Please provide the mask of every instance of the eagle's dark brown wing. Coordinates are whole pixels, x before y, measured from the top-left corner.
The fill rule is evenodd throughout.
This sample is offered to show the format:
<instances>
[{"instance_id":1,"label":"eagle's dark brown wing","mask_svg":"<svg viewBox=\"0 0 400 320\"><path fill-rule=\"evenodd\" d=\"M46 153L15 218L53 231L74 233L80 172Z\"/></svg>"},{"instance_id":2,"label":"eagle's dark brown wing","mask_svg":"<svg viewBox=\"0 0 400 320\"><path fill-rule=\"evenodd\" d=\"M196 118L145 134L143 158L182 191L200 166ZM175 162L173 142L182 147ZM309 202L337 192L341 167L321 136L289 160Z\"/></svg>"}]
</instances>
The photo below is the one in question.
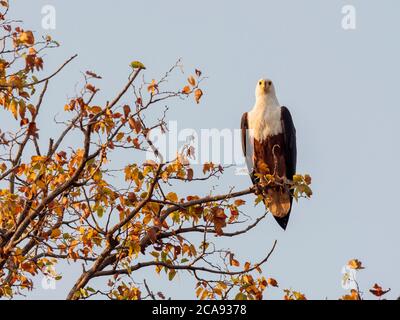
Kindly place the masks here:
<instances>
[{"instance_id":1,"label":"eagle's dark brown wing","mask_svg":"<svg viewBox=\"0 0 400 320\"><path fill-rule=\"evenodd\" d=\"M250 137L249 133L248 118L248 114L247 112L242 115L241 122L241 137L243 154L245 158L246 164L250 175L254 183L254 176L253 151L253 144Z\"/></svg>"},{"instance_id":2,"label":"eagle's dark brown wing","mask_svg":"<svg viewBox=\"0 0 400 320\"><path fill-rule=\"evenodd\" d=\"M293 176L296 172L297 153L296 136L296 130L293 122L292 117L288 109L284 105L281 109L281 120L284 136L285 147L284 154L285 152L286 172L286 177L292 181Z\"/></svg>"},{"instance_id":3,"label":"eagle's dark brown wing","mask_svg":"<svg viewBox=\"0 0 400 320\"><path fill-rule=\"evenodd\" d=\"M281 109L281 120L284 138L284 149L285 165L286 177L291 180L293 179L293 176L296 172L297 153L296 136L296 131L290 112L284 105ZM290 192L290 207L289 211L287 215L283 217L275 217L276 220L281 227L285 230L287 226L291 212L293 199L293 196Z\"/></svg>"}]
</instances>

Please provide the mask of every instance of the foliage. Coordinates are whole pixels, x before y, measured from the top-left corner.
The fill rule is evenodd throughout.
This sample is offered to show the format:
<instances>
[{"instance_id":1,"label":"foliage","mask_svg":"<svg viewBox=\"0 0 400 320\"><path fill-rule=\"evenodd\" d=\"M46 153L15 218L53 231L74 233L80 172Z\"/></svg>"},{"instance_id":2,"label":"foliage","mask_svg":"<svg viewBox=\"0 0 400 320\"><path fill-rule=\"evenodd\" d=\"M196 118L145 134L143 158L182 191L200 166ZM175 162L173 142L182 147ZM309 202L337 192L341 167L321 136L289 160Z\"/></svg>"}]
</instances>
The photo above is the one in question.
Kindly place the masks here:
<instances>
[{"instance_id":1,"label":"foliage","mask_svg":"<svg viewBox=\"0 0 400 320\"><path fill-rule=\"evenodd\" d=\"M66 299L86 299L96 295L103 295L111 299L165 299L165 294L160 292L154 294L145 281L140 282L138 270L149 268L173 281L179 272L188 272L194 280L195 294L200 299L262 299L266 288L278 287L278 281L264 276L261 267L267 262L277 242L259 262L239 261L231 250L218 248L213 241L221 237L235 237L254 229L268 213L264 213L252 222L245 219L241 208L246 202L240 197L256 193L254 187L241 191L229 190L226 194L201 196L197 195L181 196L174 192L174 184L181 183L189 185L197 181L204 183L223 174L224 167L211 163L205 163L198 176L189 162L193 152L189 146L172 161L165 161L150 139L150 132L156 128L167 130L165 119L168 108L164 109L160 120L148 124L146 113L156 113L160 107L177 99L191 98L199 105L204 94L201 85L204 78L197 68L177 90L168 87L168 80L181 65L179 61L161 77L137 84L139 76L147 68L139 61L133 61L126 69L130 73L124 87L106 102L96 101L102 77L91 71L86 71L82 88L79 94L65 103L63 109L68 119L62 125L59 136L49 139L46 149L37 120L41 113L50 81L75 59L76 55L68 59L49 75L43 76L45 52L60 45L48 36L40 38L32 31L23 29L17 21L8 19L8 1L1 1L0 28L3 32L0 65L0 104L10 117L13 129L0 132L0 297L11 297L33 288L33 277L40 275L61 279L54 267L61 261L84 264L82 273L71 287ZM311 176L296 175L290 185L297 199L311 196ZM122 154L127 151L133 154L122 167L116 167L110 159L113 154ZM148 149L152 149L158 161L136 162L134 156ZM88 286L92 279L100 277L108 278L107 286L97 289ZM306 299L302 293L284 289L284 299ZM65 142L69 136L81 137L80 145L68 146ZM370 291L378 297L387 292L377 285ZM274 184L274 177L266 175L261 181ZM121 103L122 98L130 95L131 105ZM259 197L254 197L256 205L260 201Z\"/></svg>"}]
</instances>

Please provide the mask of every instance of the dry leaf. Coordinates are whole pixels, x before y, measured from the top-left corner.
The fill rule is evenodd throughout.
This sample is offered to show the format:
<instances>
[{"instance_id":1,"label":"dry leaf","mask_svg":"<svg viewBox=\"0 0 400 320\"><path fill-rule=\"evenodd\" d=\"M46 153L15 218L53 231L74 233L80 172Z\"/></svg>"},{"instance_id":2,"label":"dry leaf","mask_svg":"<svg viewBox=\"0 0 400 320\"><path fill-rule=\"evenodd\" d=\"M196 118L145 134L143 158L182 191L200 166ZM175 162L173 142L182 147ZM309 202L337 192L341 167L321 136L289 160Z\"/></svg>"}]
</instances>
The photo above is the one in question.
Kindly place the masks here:
<instances>
[{"instance_id":1,"label":"dry leaf","mask_svg":"<svg viewBox=\"0 0 400 320\"><path fill-rule=\"evenodd\" d=\"M188 78L188 82L191 86L195 87L193 86L196 86L196 81L193 76L191 76Z\"/></svg>"},{"instance_id":2,"label":"dry leaf","mask_svg":"<svg viewBox=\"0 0 400 320\"><path fill-rule=\"evenodd\" d=\"M189 94L191 91L190 87L188 85L186 86L182 89L182 93L185 94Z\"/></svg>"},{"instance_id":3,"label":"dry leaf","mask_svg":"<svg viewBox=\"0 0 400 320\"><path fill-rule=\"evenodd\" d=\"M201 98L203 94L202 90L198 88L198 89L195 90L194 95L196 103L199 103Z\"/></svg>"},{"instance_id":4,"label":"dry leaf","mask_svg":"<svg viewBox=\"0 0 400 320\"><path fill-rule=\"evenodd\" d=\"M372 289L369 290L371 293L378 297L381 297L382 296L391 290L390 288L386 290L383 290L382 287L377 284L375 284Z\"/></svg>"}]
</instances>

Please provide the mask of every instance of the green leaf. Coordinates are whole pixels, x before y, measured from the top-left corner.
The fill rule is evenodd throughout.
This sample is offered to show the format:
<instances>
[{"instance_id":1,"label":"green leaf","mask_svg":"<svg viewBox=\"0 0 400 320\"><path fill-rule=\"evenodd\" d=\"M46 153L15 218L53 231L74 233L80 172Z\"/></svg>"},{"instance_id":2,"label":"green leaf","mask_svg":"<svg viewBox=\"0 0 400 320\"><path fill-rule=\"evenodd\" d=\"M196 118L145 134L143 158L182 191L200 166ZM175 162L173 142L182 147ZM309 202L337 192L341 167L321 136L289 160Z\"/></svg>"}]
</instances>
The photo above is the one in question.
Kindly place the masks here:
<instances>
[{"instance_id":1,"label":"green leaf","mask_svg":"<svg viewBox=\"0 0 400 320\"><path fill-rule=\"evenodd\" d=\"M99 218L102 218L104 213L104 209L102 207L98 207L96 211L97 211L97 214Z\"/></svg>"},{"instance_id":2,"label":"green leaf","mask_svg":"<svg viewBox=\"0 0 400 320\"><path fill-rule=\"evenodd\" d=\"M247 300L247 296L246 295L242 293L238 293L235 297L235 300Z\"/></svg>"},{"instance_id":3,"label":"green leaf","mask_svg":"<svg viewBox=\"0 0 400 320\"><path fill-rule=\"evenodd\" d=\"M168 277L170 281L172 281L176 274L176 270L172 269L173 270L170 270Z\"/></svg>"},{"instance_id":4,"label":"green leaf","mask_svg":"<svg viewBox=\"0 0 400 320\"><path fill-rule=\"evenodd\" d=\"M139 61L132 61L130 65L133 69L146 69L146 67Z\"/></svg>"}]
</instances>

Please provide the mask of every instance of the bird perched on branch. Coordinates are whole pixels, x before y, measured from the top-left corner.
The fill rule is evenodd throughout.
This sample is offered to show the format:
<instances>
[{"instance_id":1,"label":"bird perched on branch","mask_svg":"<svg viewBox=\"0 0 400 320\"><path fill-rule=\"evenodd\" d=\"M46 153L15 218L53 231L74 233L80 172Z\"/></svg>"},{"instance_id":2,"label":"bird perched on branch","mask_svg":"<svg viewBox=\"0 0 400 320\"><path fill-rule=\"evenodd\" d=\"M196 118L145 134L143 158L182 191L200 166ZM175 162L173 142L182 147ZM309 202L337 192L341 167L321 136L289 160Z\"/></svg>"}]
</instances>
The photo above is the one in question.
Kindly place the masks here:
<instances>
[{"instance_id":1,"label":"bird perched on branch","mask_svg":"<svg viewBox=\"0 0 400 320\"><path fill-rule=\"evenodd\" d=\"M242 141L242 147L248 169L252 180L261 195L266 206L281 227L285 230L287 226L292 206L293 195L290 189L290 185L296 170L296 160L297 156L296 139L296 130L289 110L285 107L280 105L276 96L274 84L270 79L262 79L258 81L255 92L256 97L256 101L252 110L243 114L241 121Z\"/></svg>"}]
</instances>

